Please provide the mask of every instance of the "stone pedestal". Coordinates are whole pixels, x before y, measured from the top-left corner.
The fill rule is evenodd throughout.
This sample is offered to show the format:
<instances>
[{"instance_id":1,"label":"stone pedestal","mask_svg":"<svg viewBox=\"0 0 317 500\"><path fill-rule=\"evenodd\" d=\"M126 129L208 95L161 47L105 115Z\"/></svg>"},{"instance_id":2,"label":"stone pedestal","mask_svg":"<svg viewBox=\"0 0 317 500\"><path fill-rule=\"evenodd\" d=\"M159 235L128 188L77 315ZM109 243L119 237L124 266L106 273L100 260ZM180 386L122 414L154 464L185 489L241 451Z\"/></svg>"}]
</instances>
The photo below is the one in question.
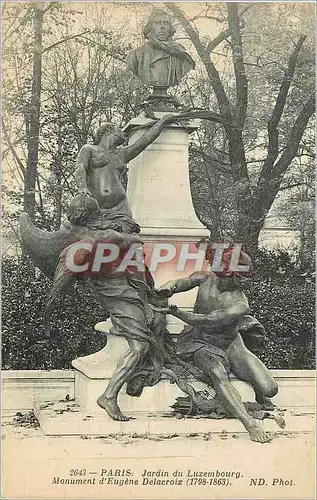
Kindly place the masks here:
<instances>
[{"instance_id":1,"label":"stone pedestal","mask_svg":"<svg viewBox=\"0 0 317 500\"><path fill-rule=\"evenodd\" d=\"M109 334L111 321L96 324L96 329L107 335L107 346L95 354L75 359L72 364L75 369L75 401L70 400L38 402L34 407L34 411L43 431L47 435L92 435L97 436L130 434L149 435L173 435L199 433L246 433L243 425L237 419L226 419L222 420L185 418L181 420L166 417L166 413L170 413L172 405L178 396L184 395L176 384L172 384L167 380L163 380L154 386L145 388L140 398L127 396L124 386L119 395L119 404L124 413L133 418L127 422L113 421L96 403L97 398L105 389L118 361L127 348L127 342L121 337ZM314 429L314 406L315 385L314 372L278 370L272 372L280 388L279 394L273 399L274 403L289 410L284 413L287 431L310 431ZM240 393L244 401L254 401L254 391L250 385L236 379L230 375L231 382ZM258 421L268 431L283 432L273 421Z\"/></svg>"},{"instance_id":2,"label":"stone pedestal","mask_svg":"<svg viewBox=\"0 0 317 500\"><path fill-rule=\"evenodd\" d=\"M102 350L90 355L78 358L71 363L75 369L75 400L83 412L97 414L105 414L105 411L98 407L96 400L104 391L113 373L118 362L128 348L126 340L122 337L110 334L111 323L109 319L107 322L98 323L95 327L95 329L107 335L107 344ZM178 396L185 396L176 384L172 383L167 379L163 379L153 387L144 387L141 397L132 397L127 395L124 386L120 392L118 400L120 407L124 413L148 412L149 408L151 412L159 412L159 413L171 411L170 407L175 401ZM248 384L235 380L235 384L242 395L244 400L254 400L254 392Z\"/></svg>"},{"instance_id":3,"label":"stone pedestal","mask_svg":"<svg viewBox=\"0 0 317 500\"><path fill-rule=\"evenodd\" d=\"M199 434L242 433L246 432L241 422L235 419L223 419L223 420L186 418L180 419L166 418L166 413L170 413L170 407L178 396L184 395L178 387L167 380L163 380L153 387L145 388L141 397L136 398L126 395L124 386L119 397L119 403L124 413L133 418L127 422L113 421L106 412L97 406L96 399L104 390L112 374L112 370L126 348L125 340L109 334L109 323L104 322L96 325L97 329L107 334L107 347L92 355L77 359L73 363L75 370L75 401L66 400L57 402L49 401L35 403L34 412L45 435L90 435L94 436L117 435L158 435L162 436ZM286 421L286 432L312 432L315 428L314 418L315 414L315 371L295 370L273 370L272 374L279 385L279 394L271 400L280 407ZM231 382L240 393L244 401L254 401L254 392L250 385L236 379L230 375ZM270 420L257 422L268 431L285 432Z\"/></svg>"},{"instance_id":4,"label":"stone pedestal","mask_svg":"<svg viewBox=\"0 0 317 500\"><path fill-rule=\"evenodd\" d=\"M189 244L189 252L197 251L193 245L203 237L209 236L209 232L198 219L193 206L190 189L188 165L188 135L198 128L197 120L186 121L186 126L175 124L168 124L159 137L138 156L129 163L128 185L127 194L134 219L141 225L141 234L145 243L144 248L145 253L149 258L155 244L169 243L177 249L177 253L173 261L163 264L159 264L157 271L151 271L157 287L170 280L183 278L194 272L194 261L189 260L182 272L176 270L176 263L182 244ZM130 136L129 143L134 143L143 134L146 127L151 125L152 121L142 115L130 121L125 130ZM188 292L175 295L171 301L183 309L191 309L195 301L196 289ZM173 317L168 317L168 327L171 333L179 333L183 327L183 323ZM165 113L158 113L154 114L159 118ZM144 127L133 131L134 127Z\"/></svg>"},{"instance_id":5,"label":"stone pedestal","mask_svg":"<svg viewBox=\"0 0 317 500\"><path fill-rule=\"evenodd\" d=\"M141 227L141 234L148 238L191 238L198 239L209 234L208 232L198 219L193 206L190 189L188 167L188 135L198 128L198 122L193 120L188 123L186 127L175 124L168 124L159 137L129 164L127 196L134 217ZM153 121L141 115L130 121L124 129L130 135L129 144L133 143L142 136L147 126L151 125ZM161 117L165 113L156 113L156 117ZM134 127L143 127L133 132Z\"/></svg>"}]
</instances>

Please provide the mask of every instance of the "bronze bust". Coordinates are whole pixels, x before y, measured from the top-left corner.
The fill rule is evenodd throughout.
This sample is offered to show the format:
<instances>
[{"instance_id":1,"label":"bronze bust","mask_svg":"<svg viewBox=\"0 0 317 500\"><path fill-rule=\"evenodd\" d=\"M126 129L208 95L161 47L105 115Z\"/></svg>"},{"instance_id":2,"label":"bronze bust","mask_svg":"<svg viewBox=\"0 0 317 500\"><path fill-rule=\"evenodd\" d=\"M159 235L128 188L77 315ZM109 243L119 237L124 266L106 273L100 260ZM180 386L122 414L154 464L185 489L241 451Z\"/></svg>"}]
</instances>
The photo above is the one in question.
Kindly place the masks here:
<instances>
[{"instance_id":1,"label":"bronze bust","mask_svg":"<svg viewBox=\"0 0 317 500\"><path fill-rule=\"evenodd\" d=\"M142 45L131 51L127 57L126 62L129 67L142 81L142 82L155 88L163 88L167 89L168 87L178 85L182 79L189 71L196 66L192 58L186 51L184 47L178 43L173 41L172 37L175 33L175 29L172 24L170 17L164 10L155 8L151 13L147 22L143 30L143 34L147 41Z\"/></svg>"}]
</instances>

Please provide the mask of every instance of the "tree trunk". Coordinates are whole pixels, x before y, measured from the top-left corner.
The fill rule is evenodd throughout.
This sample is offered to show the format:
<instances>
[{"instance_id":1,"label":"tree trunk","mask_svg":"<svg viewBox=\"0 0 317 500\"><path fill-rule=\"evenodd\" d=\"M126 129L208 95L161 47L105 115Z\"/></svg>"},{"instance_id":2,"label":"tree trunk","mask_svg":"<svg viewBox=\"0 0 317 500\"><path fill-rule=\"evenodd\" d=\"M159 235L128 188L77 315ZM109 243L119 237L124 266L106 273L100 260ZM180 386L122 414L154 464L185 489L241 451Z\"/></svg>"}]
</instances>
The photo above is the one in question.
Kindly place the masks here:
<instances>
[{"instance_id":1,"label":"tree trunk","mask_svg":"<svg viewBox=\"0 0 317 500\"><path fill-rule=\"evenodd\" d=\"M28 213L33 221L35 217L35 188L36 184L39 142L40 114L41 83L42 69L42 45L43 23L43 5L35 2L32 6L34 11L33 24L33 64L31 101L29 113L28 155L24 183L24 211Z\"/></svg>"},{"instance_id":2,"label":"tree trunk","mask_svg":"<svg viewBox=\"0 0 317 500\"><path fill-rule=\"evenodd\" d=\"M57 230L61 227L62 213L62 174L61 176L62 168L62 149L61 132L60 130L58 141L58 151L55 158L55 166L54 171L56 184L55 187L55 206L54 229Z\"/></svg>"}]
</instances>

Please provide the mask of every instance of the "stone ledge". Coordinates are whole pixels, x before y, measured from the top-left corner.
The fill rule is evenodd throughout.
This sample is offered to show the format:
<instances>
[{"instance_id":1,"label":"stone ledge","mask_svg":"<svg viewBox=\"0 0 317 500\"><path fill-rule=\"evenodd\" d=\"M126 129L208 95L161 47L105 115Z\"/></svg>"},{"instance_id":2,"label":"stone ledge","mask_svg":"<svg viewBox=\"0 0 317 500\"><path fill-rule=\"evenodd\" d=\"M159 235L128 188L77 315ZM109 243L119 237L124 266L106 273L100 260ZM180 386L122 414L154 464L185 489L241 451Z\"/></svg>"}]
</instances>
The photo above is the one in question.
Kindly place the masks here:
<instances>
[{"instance_id":1,"label":"stone ledge","mask_svg":"<svg viewBox=\"0 0 317 500\"><path fill-rule=\"evenodd\" d=\"M9 381L16 379L20 381L21 379L34 380L44 379L69 380L73 380L75 377L75 370L71 369L69 370L2 370L1 375L2 382L5 384ZM300 369L296 370L272 369L270 372L274 378L281 380L283 379L292 380L305 379L315 381L316 377L316 370L302 370ZM232 374L230 377L235 378Z\"/></svg>"},{"instance_id":2,"label":"stone ledge","mask_svg":"<svg viewBox=\"0 0 317 500\"><path fill-rule=\"evenodd\" d=\"M194 225L196 226L188 226L185 221L182 228L177 228L170 225L167 220L165 227L159 225L161 221L157 221L157 226L150 225L150 219L148 218L142 221L138 221L141 226L142 222L142 228L140 234L144 237L144 241L156 241L158 240L163 241L167 240L169 242L175 240L176 238L180 239L181 238L186 241L197 242L201 237L205 237L209 235L209 231L202 226Z\"/></svg>"},{"instance_id":3,"label":"stone ledge","mask_svg":"<svg viewBox=\"0 0 317 500\"><path fill-rule=\"evenodd\" d=\"M184 395L177 385L171 383L167 380L163 380L154 386L144 388L141 398L131 397L126 394L125 387L120 391L119 398L119 404L123 411L127 411L144 412L150 408L154 411L161 411L166 412L175 401L177 397ZM313 379L294 382L285 379L281 381L277 378L279 386L279 393L271 400L274 404L280 407L297 407L301 408L314 406L315 402L315 384ZM97 406L96 401L100 394L102 394L106 386L106 380L90 379L78 372L76 375L75 390L75 396L77 401L85 411L102 412ZM251 386L245 382L233 378L232 383L239 392L244 401L254 401L254 392Z\"/></svg>"},{"instance_id":4,"label":"stone ledge","mask_svg":"<svg viewBox=\"0 0 317 500\"><path fill-rule=\"evenodd\" d=\"M75 370L54 370L50 371L42 370L9 370L2 372L2 407L3 411L10 412L33 410L35 402L49 399L54 400L64 399L67 393L71 398L74 397L75 387ZM314 370L271 370L272 375L277 381L280 387L280 393L274 400L277 404L290 407L295 406L304 407L313 405L315 398L315 382L316 374ZM161 394L160 385L166 385L169 392L175 393L175 386L163 380L158 386L148 389L155 400L158 394ZM123 389L120 395L122 400L128 408L131 400L137 398L131 398L125 394ZM96 377L96 381L103 381L104 387L109 379L100 377ZM96 390L102 392L102 386ZM146 403L147 398L145 396L144 403Z\"/></svg>"},{"instance_id":5,"label":"stone ledge","mask_svg":"<svg viewBox=\"0 0 317 500\"><path fill-rule=\"evenodd\" d=\"M314 370L287 370L272 369L270 372L274 378L280 379L280 380L284 379L291 380L305 379L315 381L316 377L316 371Z\"/></svg>"},{"instance_id":6,"label":"stone ledge","mask_svg":"<svg viewBox=\"0 0 317 500\"><path fill-rule=\"evenodd\" d=\"M18 411L26 411L33 410L36 401L42 401L49 398L57 400L63 399L68 394L70 398L74 398L75 372L72 370L54 370L50 371L42 370L10 370L2 372L2 410L9 414Z\"/></svg>"},{"instance_id":7,"label":"stone ledge","mask_svg":"<svg viewBox=\"0 0 317 500\"><path fill-rule=\"evenodd\" d=\"M18 380L25 379L31 380L32 379L38 380L39 379L55 379L59 380L64 379L70 380L74 379L74 370L3 370L1 373L2 382L6 383L7 380L18 379Z\"/></svg>"},{"instance_id":8,"label":"stone ledge","mask_svg":"<svg viewBox=\"0 0 317 500\"><path fill-rule=\"evenodd\" d=\"M82 411L76 403L70 402L53 403L48 401L35 406L35 414L40 423L42 429L45 434L53 436L68 435L74 436L79 435L104 436L111 434L120 435L129 435L133 434L146 435L176 435L200 434L247 433L239 420L231 419L186 418L178 419L171 417L164 417L162 413L142 412L132 412L128 414L134 418L127 422L119 422L111 420L105 412L101 413L88 412ZM285 429L279 428L275 422L271 420L257 421L267 431L276 433L291 432L313 432L315 428L315 413L313 407L303 409L288 409L283 411L286 424Z\"/></svg>"}]
</instances>

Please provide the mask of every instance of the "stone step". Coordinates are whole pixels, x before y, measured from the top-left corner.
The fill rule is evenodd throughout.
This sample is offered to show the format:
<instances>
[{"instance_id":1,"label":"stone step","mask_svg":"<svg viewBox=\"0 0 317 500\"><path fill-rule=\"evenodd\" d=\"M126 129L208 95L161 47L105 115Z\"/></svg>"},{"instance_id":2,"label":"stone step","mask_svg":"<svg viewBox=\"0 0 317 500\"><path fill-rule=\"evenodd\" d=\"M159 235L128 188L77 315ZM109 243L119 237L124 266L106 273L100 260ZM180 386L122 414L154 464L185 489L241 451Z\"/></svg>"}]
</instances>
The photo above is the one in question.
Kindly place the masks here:
<instances>
[{"instance_id":1,"label":"stone step","mask_svg":"<svg viewBox=\"0 0 317 500\"><path fill-rule=\"evenodd\" d=\"M119 422L111 420L106 413L84 411L78 404L72 401L62 401L57 403L51 402L38 403L35 407L35 414L44 433L51 436L106 436L111 434L118 435L152 435L161 436L201 434L220 434L224 433L235 434L246 432L241 422L235 419L184 418L178 419L159 412L132 412L128 414L134 418L127 422ZM278 411L284 416L286 424L285 429L281 429L273 420L258 421L264 429L271 432L313 432L315 428L315 412L313 407L298 408L293 407Z\"/></svg>"}]
</instances>

